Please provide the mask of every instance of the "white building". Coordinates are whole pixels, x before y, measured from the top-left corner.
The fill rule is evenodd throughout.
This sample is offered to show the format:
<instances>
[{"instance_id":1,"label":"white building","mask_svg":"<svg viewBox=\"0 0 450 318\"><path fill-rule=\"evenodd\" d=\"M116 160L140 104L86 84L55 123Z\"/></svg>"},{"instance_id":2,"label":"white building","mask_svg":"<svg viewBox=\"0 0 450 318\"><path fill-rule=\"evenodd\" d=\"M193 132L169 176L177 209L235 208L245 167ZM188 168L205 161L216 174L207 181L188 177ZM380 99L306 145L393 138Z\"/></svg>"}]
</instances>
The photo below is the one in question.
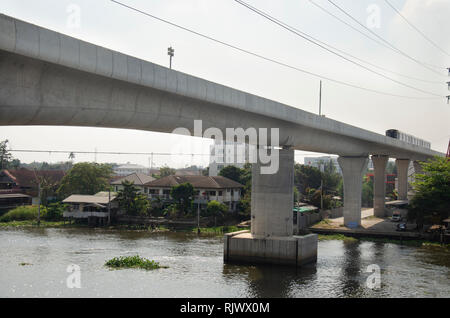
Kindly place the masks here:
<instances>
[{"instance_id":1,"label":"white building","mask_svg":"<svg viewBox=\"0 0 450 318\"><path fill-rule=\"evenodd\" d=\"M113 173L118 176L126 176L130 175L134 173L145 174L149 174L149 168L146 167L141 165L128 163L116 167L113 169Z\"/></svg>"},{"instance_id":2,"label":"white building","mask_svg":"<svg viewBox=\"0 0 450 318\"><path fill-rule=\"evenodd\" d=\"M196 204L205 205L210 201L214 200L227 205L230 211L235 211L238 203L241 197L241 193L243 185L232 180L221 176L200 176L187 175L183 176L169 176L161 178L145 184L145 188L144 193L146 193L150 199L154 199L159 198L163 200L169 200L172 187L185 183L190 183L194 188L195 193L194 202Z\"/></svg>"},{"instance_id":3,"label":"white building","mask_svg":"<svg viewBox=\"0 0 450 318\"><path fill-rule=\"evenodd\" d=\"M226 141L216 141L215 144L210 147L210 157L209 172L209 176L217 176L222 169L227 166L233 165L239 168L244 168L245 163L249 161L249 149L251 149L248 144L242 143L237 143Z\"/></svg>"}]
</instances>

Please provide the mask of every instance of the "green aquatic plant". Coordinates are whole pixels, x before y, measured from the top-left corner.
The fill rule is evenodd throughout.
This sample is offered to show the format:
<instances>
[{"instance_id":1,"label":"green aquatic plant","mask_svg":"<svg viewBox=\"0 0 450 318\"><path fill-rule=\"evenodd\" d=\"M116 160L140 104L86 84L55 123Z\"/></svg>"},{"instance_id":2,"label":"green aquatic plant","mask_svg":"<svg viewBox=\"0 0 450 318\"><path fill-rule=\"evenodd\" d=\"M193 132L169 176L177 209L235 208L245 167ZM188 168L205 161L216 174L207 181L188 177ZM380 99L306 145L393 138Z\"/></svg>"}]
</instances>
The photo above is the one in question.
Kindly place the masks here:
<instances>
[{"instance_id":1,"label":"green aquatic plant","mask_svg":"<svg viewBox=\"0 0 450 318\"><path fill-rule=\"evenodd\" d=\"M152 270L162 268L167 268L166 266L162 266L157 262L143 258L139 257L139 254L134 256L126 256L116 257L109 260L105 263L105 266L116 269L127 268L139 268L147 270Z\"/></svg>"}]
</instances>

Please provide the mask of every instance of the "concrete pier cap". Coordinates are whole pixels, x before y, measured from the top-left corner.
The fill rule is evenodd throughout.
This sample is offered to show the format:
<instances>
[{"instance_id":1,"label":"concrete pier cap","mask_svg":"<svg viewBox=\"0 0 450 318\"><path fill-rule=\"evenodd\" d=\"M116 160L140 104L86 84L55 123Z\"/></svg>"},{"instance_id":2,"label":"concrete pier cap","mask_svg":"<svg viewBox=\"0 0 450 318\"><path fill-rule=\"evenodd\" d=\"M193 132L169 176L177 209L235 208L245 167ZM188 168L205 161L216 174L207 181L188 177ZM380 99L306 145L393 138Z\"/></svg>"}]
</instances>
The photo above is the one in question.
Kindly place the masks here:
<instances>
[{"instance_id":1,"label":"concrete pier cap","mask_svg":"<svg viewBox=\"0 0 450 318\"><path fill-rule=\"evenodd\" d=\"M294 150L285 146L279 150L279 168L277 172L272 174L260 174L262 164L259 160L252 165L251 229L251 231L243 231L226 234L224 238L224 262L238 262L300 266L317 260L318 237L315 233L303 236L293 236L293 198L294 176Z\"/></svg>"}]
</instances>

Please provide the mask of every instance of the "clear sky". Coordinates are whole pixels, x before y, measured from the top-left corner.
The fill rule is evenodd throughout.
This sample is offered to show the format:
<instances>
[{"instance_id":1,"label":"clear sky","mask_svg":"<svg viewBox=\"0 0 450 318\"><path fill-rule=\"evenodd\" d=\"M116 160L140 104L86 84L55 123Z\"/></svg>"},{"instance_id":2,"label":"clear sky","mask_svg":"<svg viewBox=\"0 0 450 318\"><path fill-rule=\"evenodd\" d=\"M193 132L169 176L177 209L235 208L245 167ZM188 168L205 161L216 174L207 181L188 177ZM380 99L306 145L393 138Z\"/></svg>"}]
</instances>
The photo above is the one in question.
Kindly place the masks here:
<instances>
[{"instance_id":1,"label":"clear sky","mask_svg":"<svg viewBox=\"0 0 450 318\"><path fill-rule=\"evenodd\" d=\"M171 45L175 50L174 69L312 112L317 113L319 78L263 61L201 38L125 8L108 0L0 0L0 12L77 38L165 66L169 64L167 49ZM246 0L252 5L304 32L339 49L383 68L412 77L437 82L429 83L378 70L387 76L411 86L443 96L450 94L445 83L450 80L445 69L450 66L450 58L422 37L386 4L385 0L331 0L373 31L413 58L441 68L433 68L439 75L384 47L375 43L323 12L308 0ZM126 4L237 46L309 71L364 87L396 94L423 98L430 96L381 77L354 65L314 45L259 16L232 0L119 0ZM322 110L327 117L382 134L388 129L395 128L430 141L434 149L445 153L450 137L450 107L443 98L434 100L410 99L380 95L344 86L324 80L323 85ZM12 149L91 151L152 152L163 153L173 151L174 141L185 145L183 152L208 153L212 141L143 131L95 128L61 127L13 127L0 127L0 140L9 139ZM413 24L444 50L450 54L450 0L388 0ZM177 167L193 164L207 166L208 156L153 156L153 166L167 165ZM138 155L97 155L97 162L128 162L149 165L149 157ZM40 161L54 162L69 159L67 154L38 154L12 153L23 162ZM358 28L364 30L326 0L313 0L318 4ZM94 161L94 155L76 155L75 161ZM305 155L298 151L296 160L302 162Z\"/></svg>"}]
</instances>

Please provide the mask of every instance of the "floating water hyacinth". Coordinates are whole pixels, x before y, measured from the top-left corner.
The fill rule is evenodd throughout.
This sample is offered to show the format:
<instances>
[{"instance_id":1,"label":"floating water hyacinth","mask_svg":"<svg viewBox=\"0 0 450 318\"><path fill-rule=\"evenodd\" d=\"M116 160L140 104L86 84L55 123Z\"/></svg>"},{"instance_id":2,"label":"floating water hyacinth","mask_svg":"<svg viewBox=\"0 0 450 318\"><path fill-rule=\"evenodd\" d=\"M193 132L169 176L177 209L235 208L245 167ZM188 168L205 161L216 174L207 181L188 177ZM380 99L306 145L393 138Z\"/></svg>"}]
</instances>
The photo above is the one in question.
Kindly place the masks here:
<instances>
[{"instance_id":1,"label":"floating water hyacinth","mask_svg":"<svg viewBox=\"0 0 450 318\"><path fill-rule=\"evenodd\" d=\"M139 257L139 254L134 256L129 256L125 257L123 256L114 258L106 262L105 265L111 268L119 269L124 268L139 268L147 270L152 270L162 268L167 268L166 266L162 266L157 262L143 258Z\"/></svg>"}]
</instances>

